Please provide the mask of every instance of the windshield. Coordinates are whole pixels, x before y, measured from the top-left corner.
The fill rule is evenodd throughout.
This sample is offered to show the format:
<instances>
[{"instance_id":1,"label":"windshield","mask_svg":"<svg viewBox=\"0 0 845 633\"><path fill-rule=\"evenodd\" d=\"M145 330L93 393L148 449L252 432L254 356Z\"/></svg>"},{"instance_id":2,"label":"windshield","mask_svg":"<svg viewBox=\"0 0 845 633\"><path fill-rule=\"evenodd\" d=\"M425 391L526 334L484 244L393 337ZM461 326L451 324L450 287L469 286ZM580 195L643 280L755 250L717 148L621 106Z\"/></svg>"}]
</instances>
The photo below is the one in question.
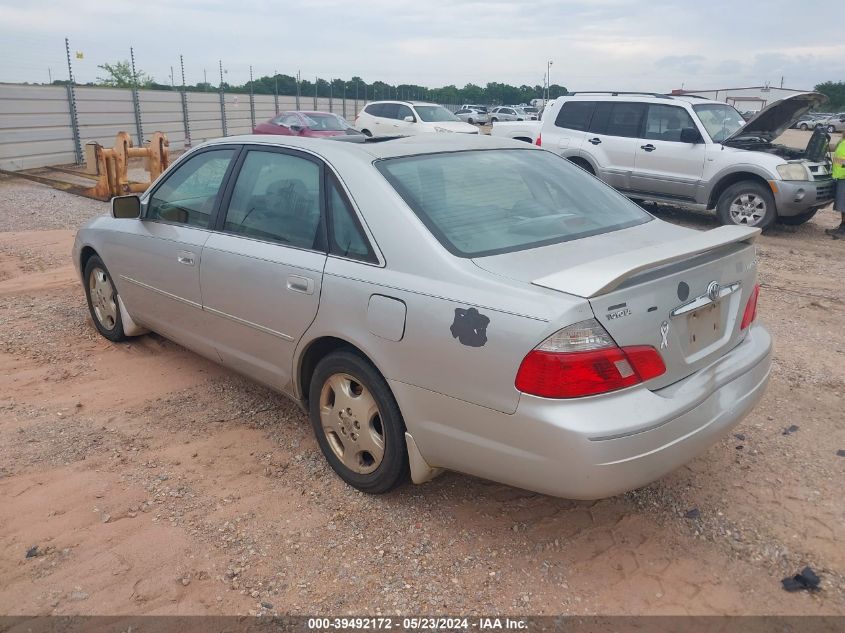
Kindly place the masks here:
<instances>
[{"instance_id":1,"label":"windshield","mask_svg":"<svg viewBox=\"0 0 845 633\"><path fill-rule=\"evenodd\" d=\"M652 217L627 199L567 160L548 152L514 149L478 150L414 156L379 161L376 166L442 245L457 256L474 257L515 251L576 239L629 227L650 221Z\"/></svg>"},{"instance_id":2,"label":"windshield","mask_svg":"<svg viewBox=\"0 0 845 633\"><path fill-rule=\"evenodd\" d=\"M311 130L322 131L343 131L351 127L348 123L337 115L326 113L308 113L303 115L307 125Z\"/></svg>"},{"instance_id":3,"label":"windshield","mask_svg":"<svg viewBox=\"0 0 845 633\"><path fill-rule=\"evenodd\" d=\"M714 143L720 143L733 134L746 124L742 116L736 109L731 106L723 104L697 104L692 106Z\"/></svg>"},{"instance_id":4,"label":"windshield","mask_svg":"<svg viewBox=\"0 0 845 633\"><path fill-rule=\"evenodd\" d=\"M416 105L414 107L418 114L420 119L425 122L436 122L459 121L458 117L444 107L437 105Z\"/></svg>"}]
</instances>

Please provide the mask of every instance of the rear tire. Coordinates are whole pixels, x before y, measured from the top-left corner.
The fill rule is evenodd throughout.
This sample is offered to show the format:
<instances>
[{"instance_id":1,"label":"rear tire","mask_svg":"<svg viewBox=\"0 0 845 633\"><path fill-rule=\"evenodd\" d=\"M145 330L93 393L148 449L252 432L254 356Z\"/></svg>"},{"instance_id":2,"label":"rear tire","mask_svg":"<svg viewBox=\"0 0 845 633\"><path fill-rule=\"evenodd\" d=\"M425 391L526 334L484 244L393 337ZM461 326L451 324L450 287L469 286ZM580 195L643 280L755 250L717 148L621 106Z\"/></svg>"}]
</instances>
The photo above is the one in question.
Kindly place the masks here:
<instances>
[{"instance_id":1,"label":"rear tire","mask_svg":"<svg viewBox=\"0 0 845 633\"><path fill-rule=\"evenodd\" d=\"M827 129L827 132L832 134L833 133L837 130L836 129L833 125L828 125L826 129Z\"/></svg>"},{"instance_id":2,"label":"rear tire","mask_svg":"<svg viewBox=\"0 0 845 633\"><path fill-rule=\"evenodd\" d=\"M85 293L89 311L97 331L104 337L113 342L120 342L126 339L120 311L117 290L114 285L111 276L101 258L93 254L86 262L83 274Z\"/></svg>"},{"instance_id":3,"label":"rear tire","mask_svg":"<svg viewBox=\"0 0 845 633\"><path fill-rule=\"evenodd\" d=\"M805 131L806 131L809 129L807 124L805 123L803 123L799 125L799 129Z\"/></svg>"},{"instance_id":4,"label":"rear tire","mask_svg":"<svg viewBox=\"0 0 845 633\"><path fill-rule=\"evenodd\" d=\"M467 122L470 124L474 124L474 120L472 118L468 118Z\"/></svg>"},{"instance_id":5,"label":"rear tire","mask_svg":"<svg viewBox=\"0 0 845 633\"><path fill-rule=\"evenodd\" d=\"M497 121L499 120L495 117L492 117L494 118L491 118L491 123L499 122Z\"/></svg>"},{"instance_id":6,"label":"rear tire","mask_svg":"<svg viewBox=\"0 0 845 633\"><path fill-rule=\"evenodd\" d=\"M595 176L595 171L589 163L582 159L578 158L569 159L572 163L585 171L591 175Z\"/></svg>"},{"instance_id":7,"label":"rear tire","mask_svg":"<svg viewBox=\"0 0 845 633\"><path fill-rule=\"evenodd\" d=\"M777 218L775 201L771 191L768 187L751 180L746 180L734 184L725 189L719 197L717 204L717 214L722 224L731 225L756 227L764 230L770 227Z\"/></svg>"},{"instance_id":8,"label":"rear tire","mask_svg":"<svg viewBox=\"0 0 845 633\"><path fill-rule=\"evenodd\" d=\"M370 362L351 350L341 350L328 355L317 364L312 377L309 390L309 405L310 417L317 440L324 455L333 470L348 484L363 492L377 495L388 492L408 480L409 472L404 423L400 410L386 381Z\"/></svg>"},{"instance_id":9,"label":"rear tire","mask_svg":"<svg viewBox=\"0 0 845 633\"><path fill-rule=\"evenodd\" d=\"M792 216L778 216L778 222L785 225L793 226L797 226L805 223L815 216L818 210L819 209L813 209L803 213Z\"/></svg>"},{"instance_id":10,"label":"rear tire","mask_svg":"<svg viewBox=\"0 0 845 633\"><path fill-rule=\"evenodd\" d=\"M372 134L369 130L365 129L361 130L364 135L371 138L373 136Z\"/></svg>"}]
</instances>

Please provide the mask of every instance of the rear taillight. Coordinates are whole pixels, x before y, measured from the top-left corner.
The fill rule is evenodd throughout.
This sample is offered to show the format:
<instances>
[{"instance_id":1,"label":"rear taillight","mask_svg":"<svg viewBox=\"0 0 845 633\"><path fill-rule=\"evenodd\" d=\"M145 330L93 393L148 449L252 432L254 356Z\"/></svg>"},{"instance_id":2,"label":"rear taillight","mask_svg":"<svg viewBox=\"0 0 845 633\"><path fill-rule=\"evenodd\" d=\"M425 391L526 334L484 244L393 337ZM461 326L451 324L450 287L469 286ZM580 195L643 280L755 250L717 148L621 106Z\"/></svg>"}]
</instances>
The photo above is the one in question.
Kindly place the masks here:
<instances>
[{"instance_id":1,"label":"rear taillight","mask_svg":"<svg viewBox=\"0 0 845 633\"><path fill-rule=\"evenodd\" d=\"M757 304L759 293L760 284L756 284L749 298L745 308L741 324L741 330L747 329L756 318L757 308Z\"/></svg>"},{"instance_id":2,"label":"rear taillight","mask_svg":"<svg viewBox=\"0 0 845 633\"><path fill-rule=\"evenodd\" d=\"M542 146L542 137L540 133L537 138L535 142L535 145L538 146Z\"/></svg>"},{"instance_id":3,"label":"rear taillight","mask_svg":"<svg viewBox=\"0 0 845 633\"><path fill-rule=\"evenodd\" d=\"M597 320L591 319L564 328L544 341L524 358L517 373L515 387L522 392L548 398L573 398L610 392L634 385L662 375L665 371L665 365L658 351L650 346L618 347Z\"/></svg>"}]
</instances>

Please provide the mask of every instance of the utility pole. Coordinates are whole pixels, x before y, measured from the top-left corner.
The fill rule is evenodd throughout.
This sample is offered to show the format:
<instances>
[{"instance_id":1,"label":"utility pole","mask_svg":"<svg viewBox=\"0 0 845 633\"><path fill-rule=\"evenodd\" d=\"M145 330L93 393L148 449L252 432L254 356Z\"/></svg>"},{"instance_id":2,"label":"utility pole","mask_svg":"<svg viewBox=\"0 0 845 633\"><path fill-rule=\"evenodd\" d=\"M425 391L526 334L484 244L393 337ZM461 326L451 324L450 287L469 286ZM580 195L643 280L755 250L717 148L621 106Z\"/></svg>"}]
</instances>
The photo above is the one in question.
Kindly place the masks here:
<instances>
[{"instance_id":1,"label":"utility pole","mask_svg":"<svg viewBox=\"0 0 845 633\"><path fill-rule=\"evenodd\" d=\"M208 89L207 71L204 67L203 71L204 79L204 90L207 91Z\"/></svg>"},{"instance_id":2,"label":"utility pole","mask_svg":"<svg viewBox=\"0 0 845 633\"><path fill-rule=\"evenodd\" d=\"M186 86L184 64L183 55L180 54L181 84L181 89L180 94L183 113L183 118L185 138L185 146L189 148L192 144L191 141L189 117L188 107L187 103Z\"/></svg>"},{"instance_id":3,"label":"utility pole","mask_svg":"<svg viewBox=\"0 0 845 633\"><path fill-rule=\"evenodd\" d=\"M51 69L52 68L48 67L48 71L49 83L52 84L52 76Z\"/></svg>"},{"instance_id":4,"label":"utility pole","mask_svg":"<svg viewBox=\"0 0 845 633\"><path fill-rule=\"evenodd\" d=\"M547 96L546 101L550 100L551 97L550 92L551 83L550 74L550 69L553 64L552 59L547 62L547 71L546 75L547 81Z\"/></svg>"}]
</instances>

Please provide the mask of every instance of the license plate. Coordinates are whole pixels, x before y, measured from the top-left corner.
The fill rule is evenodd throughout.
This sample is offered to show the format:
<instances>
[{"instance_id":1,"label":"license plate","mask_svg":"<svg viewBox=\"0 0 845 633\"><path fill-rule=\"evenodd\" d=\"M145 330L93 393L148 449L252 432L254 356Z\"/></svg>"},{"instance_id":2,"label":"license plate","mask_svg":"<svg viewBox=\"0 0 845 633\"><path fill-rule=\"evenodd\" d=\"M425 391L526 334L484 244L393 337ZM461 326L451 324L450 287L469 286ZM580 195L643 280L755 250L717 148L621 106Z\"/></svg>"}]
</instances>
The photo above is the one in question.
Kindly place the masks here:
<instances>
[{"instance_id":1,"label":"license plate","mask_svg":"<svg viewBox=\"0 0 845 633\"><path fill-rule=\"evenodd\" d=\"M688 352L696 352L710 345L719 339L721 335L721 302L719 303L711 304L691 313L687 316Z\"/></svg>"}]
</instances>

